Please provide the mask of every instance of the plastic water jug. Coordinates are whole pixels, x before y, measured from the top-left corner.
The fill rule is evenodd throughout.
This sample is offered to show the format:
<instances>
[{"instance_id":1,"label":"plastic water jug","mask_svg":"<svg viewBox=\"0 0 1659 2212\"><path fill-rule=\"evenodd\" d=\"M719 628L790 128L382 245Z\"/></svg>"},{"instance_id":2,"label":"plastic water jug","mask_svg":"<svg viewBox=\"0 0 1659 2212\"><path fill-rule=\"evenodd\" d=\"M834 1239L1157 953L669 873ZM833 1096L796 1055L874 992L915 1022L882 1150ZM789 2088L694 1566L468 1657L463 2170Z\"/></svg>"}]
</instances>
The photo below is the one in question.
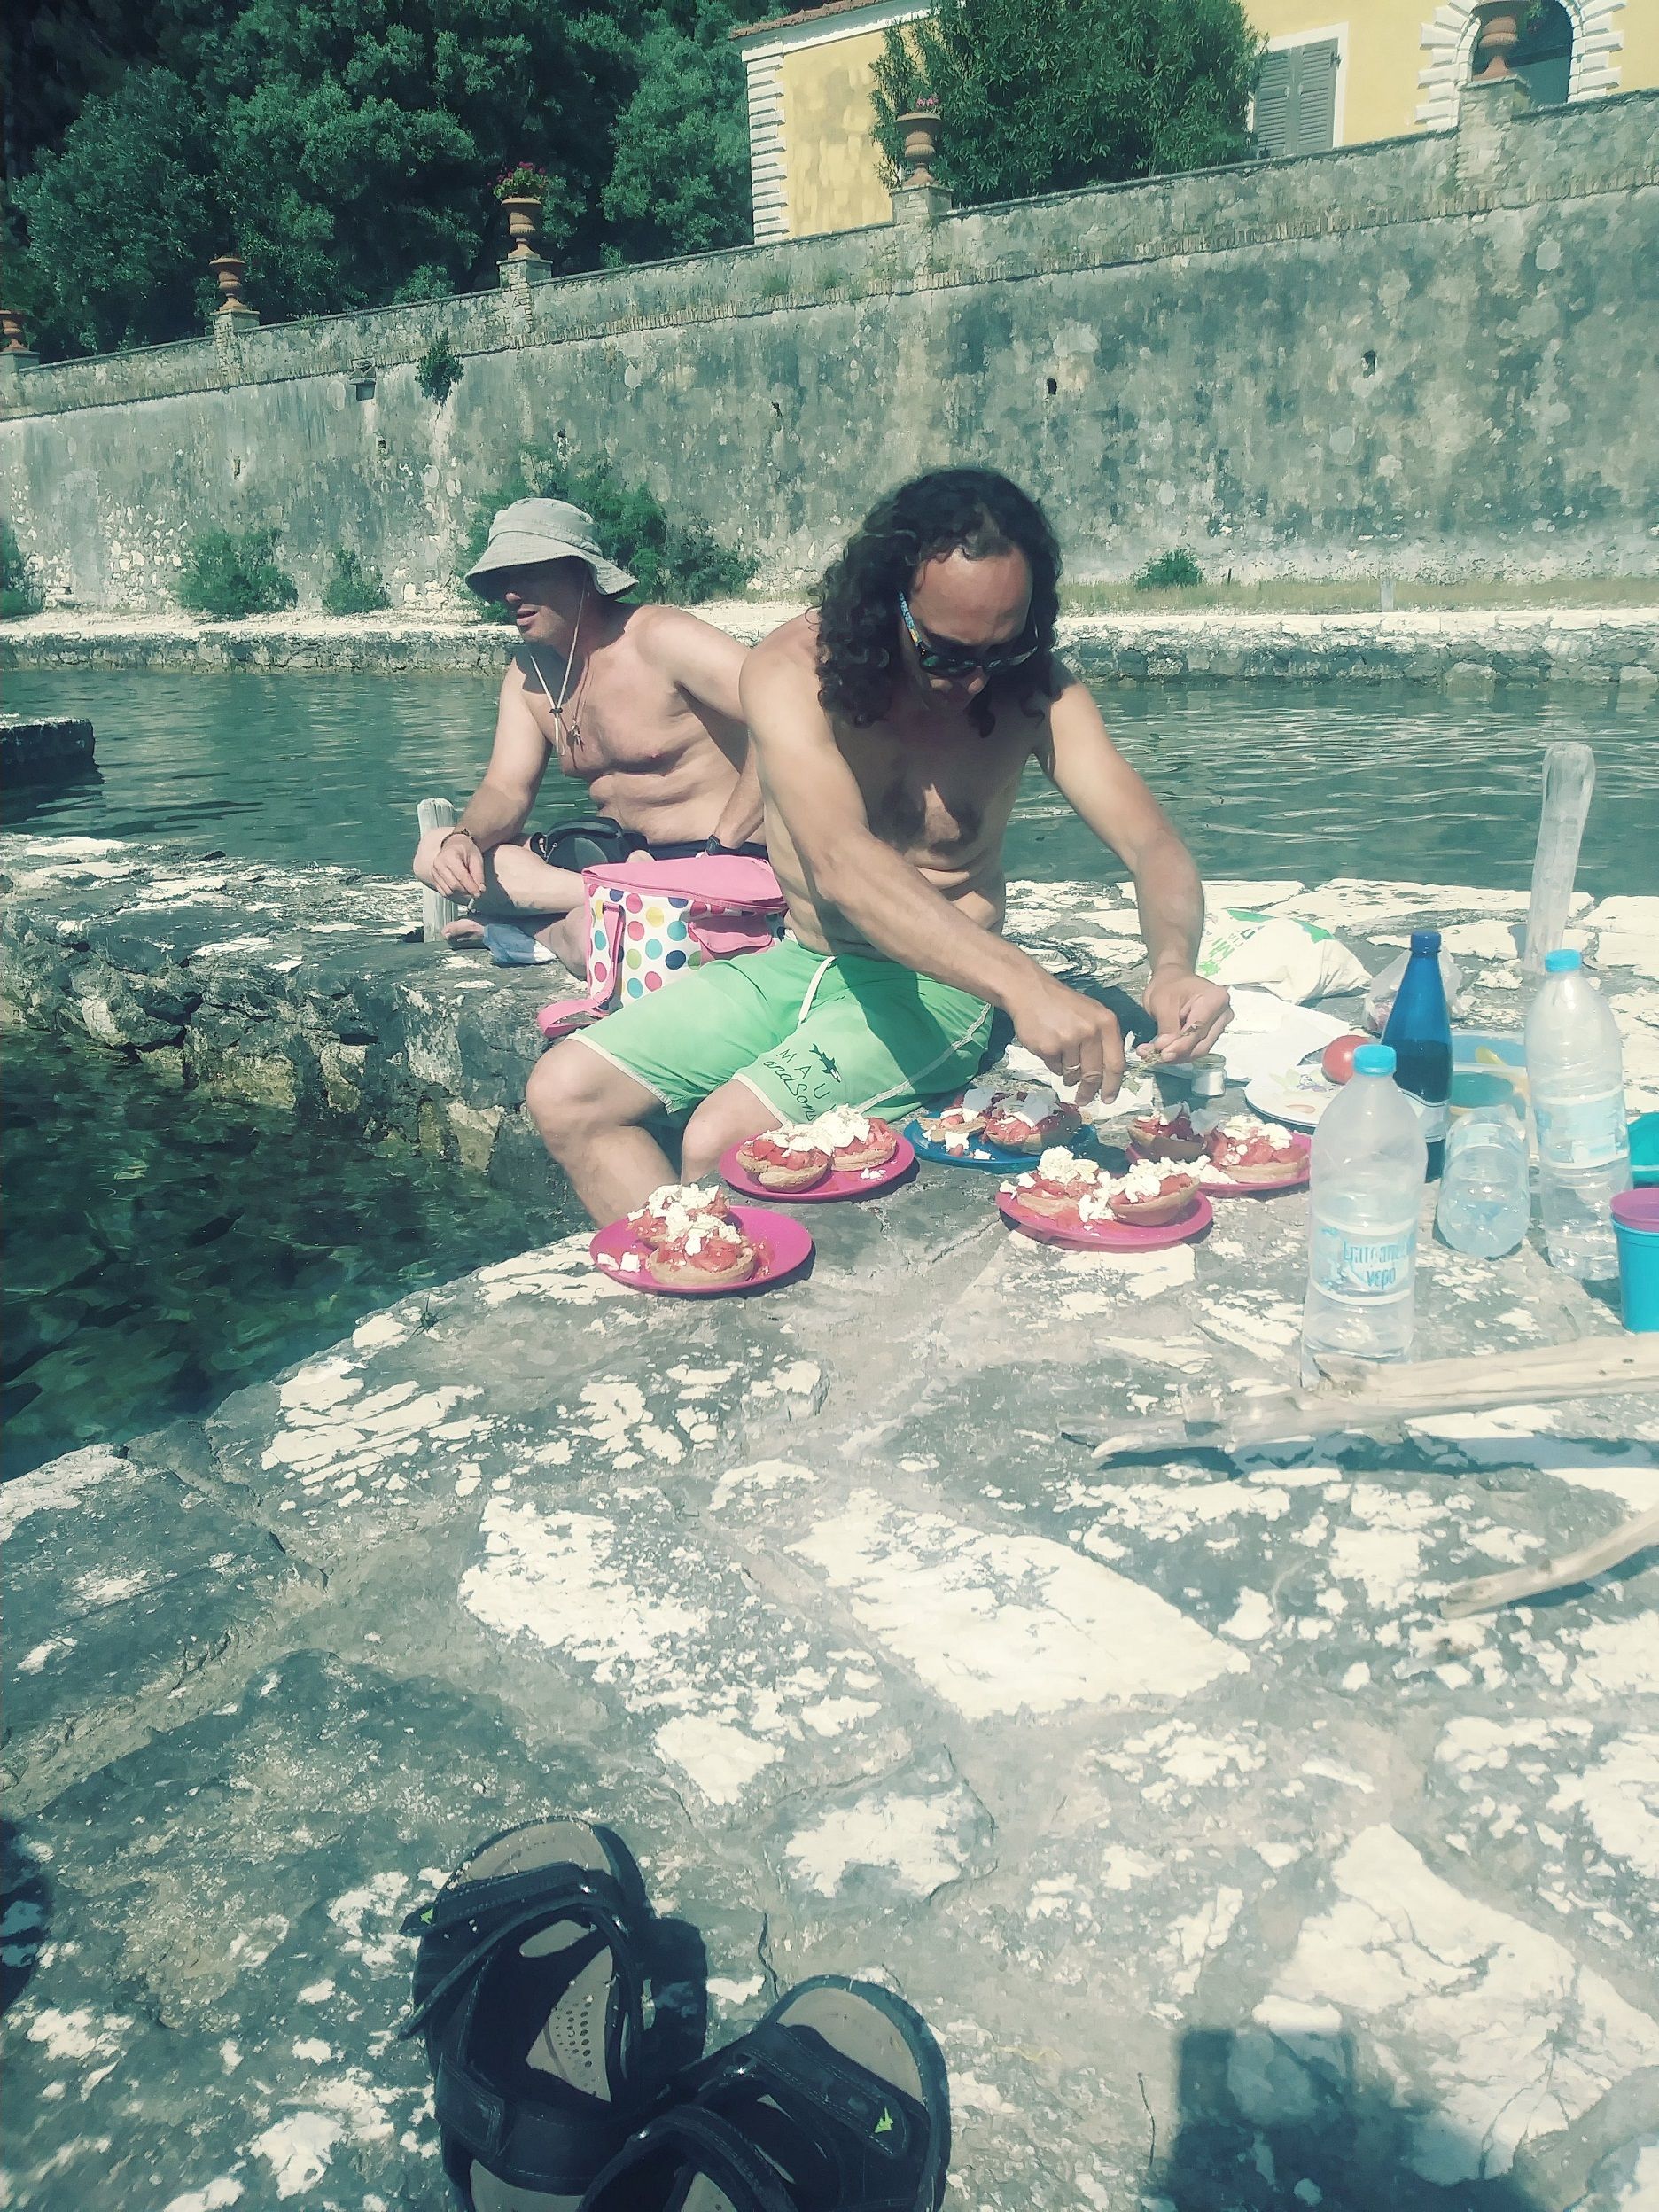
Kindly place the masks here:
<instances>
[{"instance_id":1,"label":"plastic water jug","mask_svg":"<svg viewBox=\"0 0 1659 2212\"><path fill-rule=\"evenodd\" d=\"M1317 1380L1317 1354L1333 1352L1380 1360L1406 1358L1414 1337L1416 1248L1428 1150L1418 1112L1394 1081L1396 1054L1385 1044L1367 1044L1354 1052L1354 1075L1319 1119L1312 1149L1308 1274L1303 1331L1304 1380Z\"/></svg>"},{"instance_id":2,"label":"plastic water jug","mask_svg":"<svg viewBox=\"0 0 1659 2212\"><path fill-rule=\"evenodd\" d=\"M1483 1258L1495 1258L1515 1250L1524 1236L1531 1217L1526 1127L1507 1106L1488 1106L1470 1111L1453 1122L1449 1134L1437 1211L1437 1226L1445 1242L1459 1252Z\"/></svg>"},{"instance_id":3,"label":"plastic water jug","mask_svg":"<svg viewBox=\"0 0 1659 2212\"><path fill-rule=\"evenodd\" d=\"M1528 1013L1525 1029L1525 1057L1538 1157L1540 1211L1549 1264L1584 1280L1609 1281L1616 1276L1616 1252L1609 1208L1611 1200L1632 1186L1620 1038L1611 1009L1585 973L1577 951L1556 950L1546 954L1543 984Z\"/></svg>"}]
</instances>

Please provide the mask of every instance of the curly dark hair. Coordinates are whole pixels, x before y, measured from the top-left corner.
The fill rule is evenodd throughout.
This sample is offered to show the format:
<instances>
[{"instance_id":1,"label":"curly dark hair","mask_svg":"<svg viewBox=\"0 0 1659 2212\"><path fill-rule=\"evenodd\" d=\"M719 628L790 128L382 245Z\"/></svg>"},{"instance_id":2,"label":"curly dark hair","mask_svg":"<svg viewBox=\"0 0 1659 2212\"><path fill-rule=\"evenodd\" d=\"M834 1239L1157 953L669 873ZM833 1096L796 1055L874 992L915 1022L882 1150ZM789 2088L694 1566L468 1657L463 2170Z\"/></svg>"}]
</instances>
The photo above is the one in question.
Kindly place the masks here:
<instances>
[{"instance_id":1,"label":"curly dark hair","mask_svg":"<svg viewBox=\"0 0 1659 2212\"><path fill-rule=\"evenodd\" d=\"M1032 576L1030 617L1040 647L1031 660L991 679L971 705L969 717L981 735L989 735L999 706L1014 698L1028 709L1032 694L1052 700L1060 689L1051 664L1062 561L1057 541L1040 505L1004 476L990 470L955 468L931 471L902 485L875 506L824 577L818 596L820 697L827 711L861 727L875 722L888 710L900 666L899 594L909 590L923 563L961 548L972 559L1016 549L1024 554Z\"/></svg>"}]
</instances>

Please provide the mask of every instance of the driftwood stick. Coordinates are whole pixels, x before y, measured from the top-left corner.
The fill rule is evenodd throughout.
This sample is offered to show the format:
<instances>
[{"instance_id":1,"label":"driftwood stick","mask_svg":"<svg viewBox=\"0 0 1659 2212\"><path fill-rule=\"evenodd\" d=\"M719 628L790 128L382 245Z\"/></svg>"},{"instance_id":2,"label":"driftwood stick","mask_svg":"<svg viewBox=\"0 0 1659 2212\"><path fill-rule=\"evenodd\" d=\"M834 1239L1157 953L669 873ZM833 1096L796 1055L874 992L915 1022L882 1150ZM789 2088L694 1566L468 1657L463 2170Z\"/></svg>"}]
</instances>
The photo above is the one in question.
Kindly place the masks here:
<instances>
[{"instance_id":1,"label":"driftwood stick","mask_svg":"<svg viewBox=\"0 0 1659 2212\"><path fill-rule=\"evenodd\" d=\"M1210 1448L1227 1453L1254 1445L1351 1430L1369 1435L1426 1415L1659 1389L1659 1336L1625 1335L1524 1350L1429 1361L1375 1364L1343 1357L1323 1360L1324 1380L1313 1389L1280 1386L1184 1395L1181 1416L1114 1433L1094 1443L1094 1461L1162 1448Z\"/></svg>"},{"instance_id":2,"label":"driftwood stick","mask_svg":"<svg viewBox=\"0 0 1659 2212\"><path fill-rule=\"evenodd\" d=\"M1444 1616L1453 1619L1495 1609L1512 1602L1588 1582L1659 1542L1659 1508L1624 1522L1599 1540L1544 1563L1540 1568L1510 1570L1459 1584L1442 1595L1441 1607Z\"/></svg>"},{"instance_id":3,"label":"driftwood stick","mask_svg":"<svg viewBox=\"0 0 1659 2212\"><path fill-rule=\"evenodd\" d=\"M445 924L458 918L459 903L430 886L424 886L422 903L423 939L427 942L442 941ZM428 798L418 803L417 820L422 836L433 830L452 828L456 820L452 802L443 798Z\"/></svg>"}]
</instances>

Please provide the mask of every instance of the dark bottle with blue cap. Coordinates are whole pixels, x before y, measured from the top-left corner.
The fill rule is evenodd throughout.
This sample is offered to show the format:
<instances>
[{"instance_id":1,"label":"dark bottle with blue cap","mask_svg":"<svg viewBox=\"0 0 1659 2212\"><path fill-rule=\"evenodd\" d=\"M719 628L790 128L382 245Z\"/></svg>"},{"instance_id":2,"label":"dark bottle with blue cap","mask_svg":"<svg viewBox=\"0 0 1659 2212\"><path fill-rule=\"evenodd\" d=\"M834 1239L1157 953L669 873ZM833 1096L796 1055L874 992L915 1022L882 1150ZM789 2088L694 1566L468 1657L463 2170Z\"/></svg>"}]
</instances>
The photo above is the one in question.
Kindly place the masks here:
<instances>
[{"instance_id":1,"label":"dark bottle with blue cap","mask_svg":"<svg viewBox=\"0 0 1659 2212\"><path fill-rule=\"evenodd\" d=\"M1383 1034L1383 1041L1396 1052L1396 1082L1417 1108L1427 1147L1427 1180L1437 1180L1443 1170L1448 1120L1453 1059L1450 1020L1440 968L1441 935L1436 931L1421 931L1412 935L1410 957Z\"/></svg>"}]
</instances>

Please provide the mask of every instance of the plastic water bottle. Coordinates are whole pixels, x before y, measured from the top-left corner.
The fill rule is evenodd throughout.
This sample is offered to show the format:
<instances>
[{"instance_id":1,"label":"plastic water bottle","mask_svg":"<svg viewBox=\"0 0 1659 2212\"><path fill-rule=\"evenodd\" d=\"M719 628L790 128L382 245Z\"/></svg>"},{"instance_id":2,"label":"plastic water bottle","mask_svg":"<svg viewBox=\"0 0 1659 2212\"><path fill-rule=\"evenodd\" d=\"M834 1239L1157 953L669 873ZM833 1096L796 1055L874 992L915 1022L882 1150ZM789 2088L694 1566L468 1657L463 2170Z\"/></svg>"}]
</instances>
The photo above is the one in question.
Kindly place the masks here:
<instances>
[{"instance_id":1,"label":"plastic water bottle","mask_svg":"<svg viewBox=\"0 0 1659 2212\"><path fill-rule=\"evenodd\" d=\"M1611 1009L1585 975L1577 951L1556 950L1546 956L1544 982L1528 1013L1525 1028L1525 1059L1539 1161L1540 1208L1549 1264L1585 1280L1611 1280L1617 1274L1616 1250L1609 1211L1610 1201L1632 1184L1619 1033Z\"/></svg>"},{"instance_id":2,"label":"plastic water bottle","mask_svg":"<svg viewBox=\"0 0 1659 2212\"><path fill-rule=\"evenodd\" d=\"M1412 934L1410 955L1382 1040L1394 1050L1398 1064L1397 1083L1418 1109L1426 1144L1426 1179L1437 1180L1444 1167L1453 1063L1450 1020L1440 965L1441 937L1438 931L1422 931Z\"/></svg>"},{"instance_id":3,"label":"plastic water bottle","mask_svg":"<svg viewBox=\"0 0 1659 2212\"><path fill-rule=\"evenodd\" d=\"M1352 1078L1318 1120L1312 1149L1308 1281L1303 1328L1304 1380L1317 1381L1316 1354L1334 1352L1378 1360L1404 1359L1409 1353L1414 1333L1416 1247L1427 1148L1417 1110L1393 1080L1397 1056L1387 1044L1367 1044L1355 1050Z\"/></svg>"},{"instance_id":4,"label":"plastic water bottle","mask_svg":"<svg viewBox=\"0 0 1659 2212\"><path fill-rule=\"evenodd\" d=\"M1451 1126L1437 1204L1437 1225L1446 1244L1460 1252L1485 1259L1514 1251L1524 1236L1530 1219L1527 1132L1515 1112L1500 1106L1479 1108L1464 1115Z\"/></svg>"}]
</instances>

